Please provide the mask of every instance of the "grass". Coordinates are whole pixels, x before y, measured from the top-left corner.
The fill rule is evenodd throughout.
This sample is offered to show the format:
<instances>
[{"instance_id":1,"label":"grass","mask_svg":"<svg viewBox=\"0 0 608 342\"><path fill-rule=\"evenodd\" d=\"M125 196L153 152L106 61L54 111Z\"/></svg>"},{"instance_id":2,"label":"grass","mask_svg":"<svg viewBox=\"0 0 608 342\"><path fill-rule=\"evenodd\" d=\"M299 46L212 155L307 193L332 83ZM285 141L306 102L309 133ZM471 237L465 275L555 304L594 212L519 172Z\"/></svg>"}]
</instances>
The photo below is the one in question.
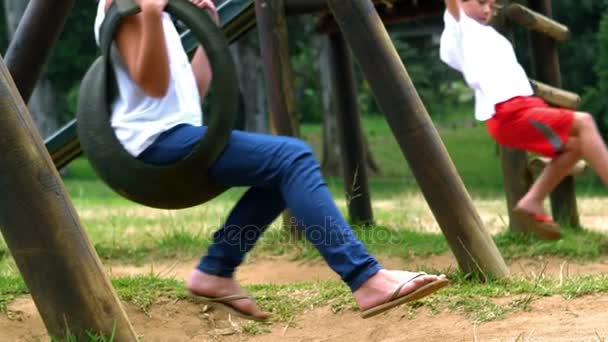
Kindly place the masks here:
<instances>
[{"instance_id":1,"label":"grass","mask_svg":"<svg viewBox=\"0 0 608 342\"><path fill-rule=\"evenodd\" d=\"M185 210L173 211L144 208L121 198L99 181L85 159L79 159L70 165L68 175L64 178L66 187L97 253L104 261L138 264L161 259L190 259L199 257L211 242L212 234L244 190L232 189L205 205ZM426 226L435 223L424 218L429 215L428 206L420 199L418 186L384 120L379 117L364 118L364 126L374 155L382 169L382 174L369 177L376 225L369 227L353 227L355 233L374 255L405 259L444 254L450 250L445 238L437 232L429 232ZM557 295L570 299L580 296L608 292L608 278L598 275L567 279L562 282L550 279L526 279L496 280L481 284L467 280L463 274L452 273L453 285L428 300L407 306L403 311L405 317L414 317L422 306L432 314L445 310L461 313L477 323L497 319L512 313L528 310L532 301L539 297ZM495 145L486 134L484 127L477 125L457 128L440 127L439 131L462 179L477 206L492 200L497 203L483 209L498 217L497 208L505 206L500 167ZM273 312L277 322L290 324L297 316L313 307L330 306L334 312L354 309L354 303L348 290L343 284L334 282L318 282L284 285L259 285L247 287L264 308ZM557 256L579 261L591 261L608 255L608 235L588 230L566 230L561 241L547 242L505 231L493 236L496 244L507 261L524 257ZM161 297L179 301L186 300L186 294L181 282L151 274L144 276L112 279L113 284L122 300L132 303L146 313ZM251 258L280 255L299 260L313 260L321 258L315 248L305 241L295 241L280 226L281 221L276 221L268 230L251 254ZM0 312L6 312L8 304L17 297L28 293L4 242L0 238ZM608 195L606 190L589 171L577 180L577 195L581 198ZM329 177L327 181L340 209L346 213L341 178ZM319 152L320 126L304 125L301 132ZM248 323L242 326L242 331L250 335L269 331L268 324ZM102 337L90 335L90 341L107 341Z\"/></svg>"},{"instance_id":2,"label":"grass","mask_svg":"<svg viewBox=\"0 0 608 342\"><path fill-rule=\"evenodd\" d=\"M412 303L402 308L404 315L413 319L423 306L432 315L442 312L460 313L475 323L480 323L504 318L508 314L530 310L532 302L543 297L560 296L565 300L571 300L582 296L608 293L608 275L592 275L558 279L540 277L536 278L515 278L499 280L493 280L483 283L467 280L466 276L460 273L454 272L447 275L451 281L451 285L422 301ZM327 305L336 313L346 310L356 310L357 308L349 289L342 283L330 281L285 284L281 285L265 284L246 286L246 290L255 297L262 309L273 313L273 323L291 323L298 316L309 310ZM151 274L145 276L116 278L111 281L121 300L133 304L146 313L160 299L170 299L175 302L188 300L182 283L176 280L164 278ZM0 293L5 294L23 295L28 292L19 277L0 278ZM265 323L248 323L243 330L247 333L253 334L267 331L270 327ZM6 312L6 305L0 308L2 312Z\"/></svg>"},{"instance_id":3,"label":"grass","mask_svg":"<svg viewBox=\"0 0 608 342\"><path fill-rule=\"evenodd\" d=\"M608 254L608 235L596 232L584 230L577 230L563 229L562 240L554 241L546 241L540 240L530 235L516 234L509 231L502 233L495 237L495 241L504 258L508 260L518 258L544 256L555 256L567 258L571 260L586 261L595 260L604 255Z\"/></svg>"}]
</instances>

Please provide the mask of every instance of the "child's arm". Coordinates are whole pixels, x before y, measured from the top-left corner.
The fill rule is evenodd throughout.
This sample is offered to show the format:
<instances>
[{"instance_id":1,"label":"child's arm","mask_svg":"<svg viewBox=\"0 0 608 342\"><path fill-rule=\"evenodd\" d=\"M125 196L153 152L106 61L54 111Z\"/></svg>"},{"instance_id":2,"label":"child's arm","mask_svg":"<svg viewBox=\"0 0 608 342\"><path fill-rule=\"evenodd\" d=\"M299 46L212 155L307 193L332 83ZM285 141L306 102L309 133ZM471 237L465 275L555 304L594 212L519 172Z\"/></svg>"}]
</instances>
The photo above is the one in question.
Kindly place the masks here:
<instances>
[{"instance_id":1,"label":"child's arm","mask_svg":"<svg viewBox=\"0 0 608 342\"><path fill-rule=\"evenodd\" d=\"M159 98L165 96L169 86L170 72L162 22L163 10L168 0L139 0L142 13L122 19L115 38L115 42L132 79L144 92L150 96Z\"/></svg>"},{"instance_id":2,"label":"child's arm","mask_svg":"<svg viewBox=\"0 0 608 342\"><path fill-rule=\"evenodd\" d=\"M207 94L212 78L213 73L207 56L205 51L203 47L199 46L196 51L193 58L191 63L197 86L199 93L201 99L204 99Z\"/></svg>"},{"instance_id":3,"label":"child's arm","mask_svg":"<svg viewBox=\"0 0 608 342\"><path fill-rule=\"evenodd\" d=\"M209 87L213 74L208 58L203 46L198 46L191 63L197 86L201 99L205 97L209 89ZM214 3L210 0L189 0L199 8L207 9L215 24L219 26L219 17Z\"/></svg>"},{"instance_id":4,"label":"child's arm","mask_svg":"<svg viewBox=\"0 0 608 342\"><path fill-rule=\"evenodd\" d=\"M446 8L447 10L457 22L458 20L459 22L460 10L459 0L445 0Z\"/></svg>"}]
</instances>

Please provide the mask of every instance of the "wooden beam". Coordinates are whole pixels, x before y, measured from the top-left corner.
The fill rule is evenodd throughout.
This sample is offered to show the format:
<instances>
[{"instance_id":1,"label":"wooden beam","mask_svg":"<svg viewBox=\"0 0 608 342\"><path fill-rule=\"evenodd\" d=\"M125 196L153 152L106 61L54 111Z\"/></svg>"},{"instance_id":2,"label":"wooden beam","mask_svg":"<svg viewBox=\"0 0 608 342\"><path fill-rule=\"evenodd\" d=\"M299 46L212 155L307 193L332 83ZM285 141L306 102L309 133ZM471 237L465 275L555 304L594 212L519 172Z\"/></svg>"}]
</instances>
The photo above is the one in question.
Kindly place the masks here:
<instances>
[{"instance_id":1,"label":"wooden beam","mask_svg":"<svg viewBox=\"0 0 608 342\"><path fill-rule=\"evenodd\" d=\"M507 207L509 230L519 233L530 233L530 226L519 216L514 214L513 210L517 203L529 190L533 180L532 175L527 168L528 156L526 151L510 148L503 146L499 146L501 165ZM499 11L497 16L492 21L492 26L511 41L513 41L511 27L503 11ZM509 2L506 0L497 0L496 4L505 9Z\"/></svg>"},{"instance_id":2,"label":"wooden beam","mask_svg":"<svg viewBox=\"0 0 608 342\"><path fill-rule=\"evenodd\" d=\"M559 57L556 42L545 35L530 30L530 46L532 51L533 67L533 77L555 88L543 87L535 87L537 94L546 99L547 102L556 106L573 109L577 109L580 103L580 98L578 95L563 91L559 89L562 85L561 78ZM553 217L556 221L565 226L574 227L580 227L580 223L576 199L575 188L575 182L572 176L568 176L562 180L558 186L554 189L550 195L550 199ZM528 4L531 9L550 18L552 17L552 0L528 0Z\"/></svg>"},{"instance_id":3,"label":"wooden beam","mask_svg":"<svg viewBox=\"0 0 608 342\"><path fill-rule=\"evenodd\" d=\"M373 224L373 217L367 173L367 163L365 157L365 150L362 132L360 114L358 106L356 84L351 53L341 33L336 34L328 36L330 52L331 80L334 95L333 99L337 113L338 129L342 160L345 192L347 196L347 204L351 221L360 224Z\"/></svg>"},{"instance_id":4,"label":"wooden beam","mask_svg":"<svg viewBox=\"0 0 608 342\"><path fill-rule=\"evenodd\" d=\"M490 277L506 277L509 271L489 233L484 229L483 224L438 134L372 2L368 0L328 0L329 5L350 48L360 65L401 149L404 156L407 160L425 198L436 218L461 269L465 273L475 274L481 278Z\"/></svg>"},{"instance_id":5,"label":"wooden beam","mask_svg":"<svg viewBox=\"0 0 608 342\"><path fill-rule=\"evenodd\" d=\"M56 1L40 0L31 0L26 9L6 52L5 58L6 64L21 95L27 104L53 47L62 32L66 19L72 8L75 0L60 0Z\"/></svg>"},{"instance_id":6,"label":"wooden beam","mask_svg":"<svg viewBox=\"0 0 608 342\"><path fill-rule=\"evenodd\" d=\"M289 52L287 23L285 13L284 0L255 0L255 10L262 57L267 98L271 117L271 125L275 134L296 137L300 135L295 103L295 97L293 87L293 78ZM288 230L294 238L302 238L302 230L296 226L296 220L287 208L283 215L284 228Z\"/></svg>"},{"instance_id":7,"label":"wooden beam","mask_svg":"<svg viewBox=\"0 0 608 342\"><path fill-rule=\"evenodd\" d=\"M545 83L535 80L529 80L535 92L536 96L540 97L550 104L558 107L570 109L575 110L580 106L581 100L580 96L575 93L571 92L555 87L549 85Z\"/></svg>"},{"instance_id":8,"label":"wooden beam","mask_svg":"<svg viewBox=\"0 0 608 342\"><path fill-rule=\"evenodd\" d=\"M2 59L0 58L0 151L2 162L0 169L0 230L27 286L50 336L60 340L66 337L68 332L75 335L75 340L86 340L87 333L102 334L107 338L113 335L116 341L137 341L136 335L114 291L102 265L82 226L61 179L44 145L41 137Z\"/></svg>"},{"instance_id":9,"label":"wooden beam","mask_svg":"<svg viewBox=\"0 0 608 342\"><path fill-rule=\"evenodd\" d=\"M287 16L288 15L319 14L330 12L326 0L285 0L285 8ZM385 7L390 9L395 8L402 8L407 7L411 9L416 8L432 8L436 11L443 11L445 7L443 0L426 0L422 1L414 0L371 0L378 8Z\"/></svg>"},{"instance_id":10,"label":"wooden beam","mask_svg":"<svg viewBox=\"0 0 608 342\"><path fill-rule=\"evenodd\" d=\"M568 27L546 16L519 4L511 4L506 9L506 15L510 20L515 22L529 30L535 31L546 35L559 42L566 42L570 37L570 31Z\"/></svg>"},{"instance_id":11,"label":"wooden beam","mask_svg":"<svg viewBox=\"0 0 608 342\"><path fill-rule=\"evenodd\" d=\"M394 25L426 17L431 17L441 15L445 9L445 7L442 0L410 1L391 1L380 0L372 2L385 25ZM324 34L332 34L340 30L332 14L327 12L322 12L323 14L316 23L316 32Z\"/></svg>"},{"instance_id":12,"label":"wooden beam","mask_svg":"<svg viewBox=\"0 0 608 342\"><path fill-rule=\"evenodd\" d=\"M541 173L547 165L551 162L552 158L542 157L531 158L528 162L528 168L533 174L537 175ZM583 160L579 160L571 169L569 173L570 176L576 176L581 175L585 170L588 164Z\"/></svg>"}]
</instances>

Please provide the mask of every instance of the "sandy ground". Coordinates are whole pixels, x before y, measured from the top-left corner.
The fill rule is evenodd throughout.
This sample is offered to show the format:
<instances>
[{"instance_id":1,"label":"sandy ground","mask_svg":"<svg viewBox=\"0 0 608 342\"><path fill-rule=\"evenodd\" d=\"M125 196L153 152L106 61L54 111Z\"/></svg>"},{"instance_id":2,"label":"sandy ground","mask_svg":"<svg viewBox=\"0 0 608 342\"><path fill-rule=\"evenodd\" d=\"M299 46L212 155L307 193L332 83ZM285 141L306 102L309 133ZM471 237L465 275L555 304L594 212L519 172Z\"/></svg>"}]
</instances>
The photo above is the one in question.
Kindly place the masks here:
<instances>
[{"instance_id":1,"label":"sandy ground","mask_svg":"<svg viewBox=\"0 0 608 342\"><path fill-rule=\"evenodd\" d=\"M213 311L205 311L199 306L185 301L159 300L147 315L132 305L126 304L127 312L136 331L143 336L143 341L363 341L601 341L608 337L608 295L596 295L567 300L559 296L534 299L529 311L509 314L503 319L477 325L459 313L441 312L433 315L424 308L417 309L414 318L406 317L403 310L396 310L365 321L359 317L358 312L348 311L333 313L329 307L322 307L306 312L291 324L277 323L272 324L269 333L253 336L242 333L244 321ZM323 262L295 262L280 258L256 260L243 266L236 277L244 284L267 283L284 283L333 279L338 279ZM47 341L44 326L30 297L25 296L10 304L8 314L0 314L0 341ZM538 275L544 268L546 276L561 277L608 272L608 259L586 264L575 264L559 258L519 259L510 265L511 273L531 276ZM184 278L195 264L196 260L140 266L112 265L107 268L113 276L143 274L152 272L168 277ZM455 266L455 261L451 254L407 261L394 258L382 259L384 266L414 269L421 266L445 269Z\"/></svg>"}]
</instances>

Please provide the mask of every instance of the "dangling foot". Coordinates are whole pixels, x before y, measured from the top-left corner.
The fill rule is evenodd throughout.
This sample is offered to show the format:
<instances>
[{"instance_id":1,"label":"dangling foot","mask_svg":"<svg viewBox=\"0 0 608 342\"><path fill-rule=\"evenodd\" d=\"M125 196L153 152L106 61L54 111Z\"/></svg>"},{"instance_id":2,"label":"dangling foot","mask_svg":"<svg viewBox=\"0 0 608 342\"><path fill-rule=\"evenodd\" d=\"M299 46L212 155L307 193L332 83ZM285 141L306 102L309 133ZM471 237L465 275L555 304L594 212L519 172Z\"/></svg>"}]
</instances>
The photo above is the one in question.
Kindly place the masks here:
<instances>
[{"instance_id":1,"label":"dangling foot","mask_svg":"<svg viewBox=\"0 0 608 342\"><path fill-rule=\"evenodd\" d=\"M209 305L246 319L258 321L266 321L272 314L261 311L253 299L232 278L221 277L207 274L195 269L186 280L186 285L191 297L196 301Z\"/></svg>"},{"instance_id":2,"label":"dangling foot","mask_svg":"<svg viewBox=\"0 0 608 342\"><path fill-rule=\"evenodd\" d=\"M362 318L368 318L376 315L402 304L420 299L446 286L448 281L445 275L428 275L424 273L389 270L381 270L370 278L358 289L354 292L355 300L359 306Z\"/></svg>"},{"instance_id":3,"label":"dangling foot","mask_svg":"<svg viewBox=\"0 0 608 342\"><path fill-rule=\"evenodd\" d=\"M532 231L540 237L547 240L558 240L561 238L560 227L549 215L547 215L542 205L534 204L530 204L520 201L513 210L513 214L515 215Z\"/></svg>"}]
</instances>

